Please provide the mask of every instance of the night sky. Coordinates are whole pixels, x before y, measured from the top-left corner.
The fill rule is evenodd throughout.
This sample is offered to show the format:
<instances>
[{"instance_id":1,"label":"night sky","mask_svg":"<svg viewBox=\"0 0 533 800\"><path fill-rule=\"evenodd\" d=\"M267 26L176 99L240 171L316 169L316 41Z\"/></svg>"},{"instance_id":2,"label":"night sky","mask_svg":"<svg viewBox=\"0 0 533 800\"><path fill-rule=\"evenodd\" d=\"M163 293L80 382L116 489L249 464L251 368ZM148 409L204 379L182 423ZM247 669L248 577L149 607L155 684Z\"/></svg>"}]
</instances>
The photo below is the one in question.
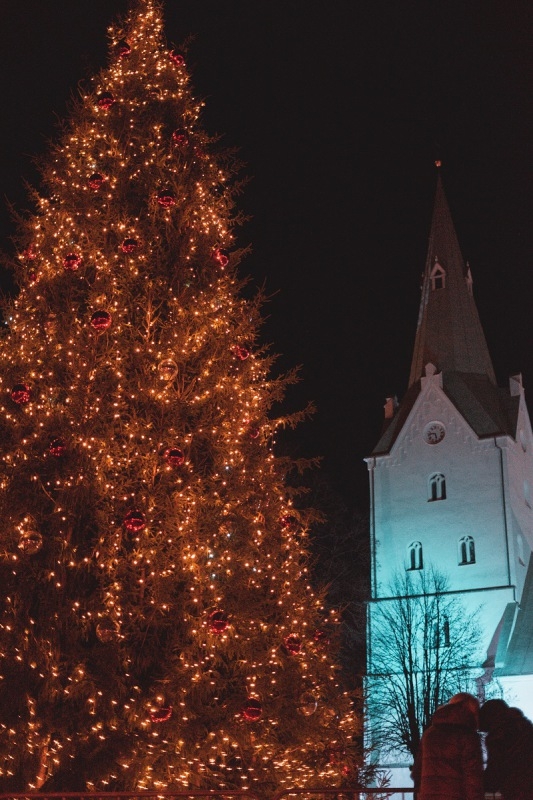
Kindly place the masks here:
<instances>
[{"instance_id":1,"label":"night sky","mask_svg":"<svg viewBox=\"0 0 533 800\"><path fill-rule=\"evenodd\" d=\"M476 300L500 384L506 385L509 374L522 371L528 398L533 398L532 312L533 308L533 7L531 0L503 2L381 2L377 0L165 0L166 36L176 46L192 35L188 61L196 96L206 99L203 123L208 132L222 134L225 145L238 148L250 181L238 205L251 219L239 232L239 245L252 243L252 252L240 270L272 295L262 336L280 356L279 369L302 364L302 382L288 394L287 408L299 408L311 399L319 408L314 419L299 429L290 446L301 455L323 455L323 471L349 505L364 508L368 502L366 467L363 461L379 438L385 396L406 392L436 179L435 158L443 159L442 177L464 255L472 269ZM9 250L13 227L6 201L21 209L26 205L24 182L38 182L32 157L44 153L80 82L106 64L108 24L127 8L127 0L3 0L0 62L2 203L0 210L0 249Z\"/></svg>"}]
</instances>

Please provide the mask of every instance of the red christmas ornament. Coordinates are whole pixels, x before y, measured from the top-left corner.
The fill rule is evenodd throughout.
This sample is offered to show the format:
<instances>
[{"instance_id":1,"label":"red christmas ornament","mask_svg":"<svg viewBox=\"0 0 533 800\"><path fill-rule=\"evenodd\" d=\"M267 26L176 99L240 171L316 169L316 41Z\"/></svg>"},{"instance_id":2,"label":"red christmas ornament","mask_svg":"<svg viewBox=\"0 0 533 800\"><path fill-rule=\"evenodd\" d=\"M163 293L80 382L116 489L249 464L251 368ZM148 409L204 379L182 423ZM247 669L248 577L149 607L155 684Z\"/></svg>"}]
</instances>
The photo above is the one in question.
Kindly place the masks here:
<instances>
[{"instance_id":1,"label":"red christmas ornament","mask_svg":"<svg viewBox=\"0 0 533 800\"><path fill-rule=\"evenodd\" d=\"M302 645L301 640L296 634L289 634L284 640L284 644L287 650L290 655L296 655L300 653Z\"/></svg>"},{"instance_id":2,"label":"red christmas ornament","mask_svg":"<svg viewBox=\"0 0 533 800\"><path fill-rule=\"evenodd\" d=\"M116 639L119 631L117 626L113 620L107 617L105 617L99 621L96 627L96 634L99 640L103 643L108 643Z\"/></svg>"},{"instance_id":3,"label":"red christmas ornament","mask_svg":"<svg viewBox=\"0 0 533 800\"><path fill-rule=\"evenodd\" d=\"M173 63L180 67L185 65L185 61L184 56L180 52L172 49L169 53L169 56Z\"/></svg>"},{"instance_id":4,"label":"red christmas ornament","mask_svg":"<svg viewBox=\"0 0 533 800\"><path fill-rule=\"evenodd\" d=\"M189 141L189 137L188 132L184 129L178 129L173 132L172 137L172 143L178 147L182 147L187 145Z\"/></svg>"},{"instance_id":5,"label":"red christmas ornament","mask_svg":"<svg viewBox=\"0 0 533 800\"><path fill-rule=\"evenodd\" d=\"M134 253L138 246L138 241L134 238L127 238L122 241L121 248L122 252L129 254Z\"/></svg>"},{"instance_id":6,"label":"red christmas ornament","mask_svg":"<svg viewBox=\"0 0 533 800\"><path fill-rule=\"evenodd\" d=\"M263 712L262 708L262 704L255 698L248 698L245 704L242 709L242 715L246 721L251 722L258 721L261 717Z\"/></svg>"},{"instance_id":7,"label":"red christmas ornament","mask_svg":"<svg viewBox=\"0 0 533 800\"><path fill-rule=\"evenodd\" d=\"M63 264L64 268L69 271L74 271L78 270L82 263L82 259L80 255L76 253L69 253L64 257Z\"/></svg>"},{"instance_id":8,"label":"red christmas ornament","mask_svg":"<svg viewBox=\"0 0 533 800\"><path fill-rule=\"evenodd\" d=\"M117 55L122 58L127 57L132 53L132 49L129 43L125 40L121 40L117 46Z\"/></svg>"},{"instance_id":9,"label":"red christmas ornament","mask_svg":"<svg viewBox=\"0 0 533 800\"><path fill-rule=\"evenodd\" d=\"M21 533L18 544L18 548L26 555L34 555L41 549L43 542L43 538L40 532L35 530L26 530Z\"/></svg>"},{"instance_id":10,"label":"red christmas ornament","mask_svg":"<svg viewBox=\"0 0 533 800\"><path fill-rule=\"evenodd\" d=\"M98 173L92 173L88 179L88 185L91 189L96 190L100 189L104 182L105 178L102 174Z\"/></svg>"},{"instance_id":11,"label":"red christmas ornament","mask_svg":"<svg viewBox=\"0 0 533 800\"><path fill-rule=\"evenodd\" d=\"M238 345L234 345L231 349L233 353L239 360L244 361L249 357L250 353L245 347Z\"/></svg>"},{"instance_id":12,"label":"red christmas ornament","mask_svg":"<svg viewBox=\"0 0 533 800\"><path fill-rule=\"evenodd\" d=\"M174 360L170 358L166 358L159 363L157 367L158 375L161 380L164 380L169 382L174 380L178 374L178 364Z\"/></svg>"},{"instance_id":13,"label":"red christmas ornament","mask_svg":"<svg viewBox=\"0 0 533 800\"><path fill-rule=\"evenodd\" d=\"M33 260L36 258L36 254L33 248L33 245L30 245L22 254L22 258L25 259L29 260Z\"/></svg>"},{"instance_id":14,"label":"red christmas ornament","mask_svg":"<svg viewBox=\"0 0 533 800\"><path fill-rule=\"evenodd\" d=\"M209 627L212 633L216 634L220 634L226 631L228 624L228 618L224 611L220 610L214 610L209 616Z\"/></svg>"},{"instance_id":15,"label":"red christmas ornament","mask_svg":"<svg viewBox=\"0 0 533 800\"><path fill-rule=\"evenodd\" d=\"M176 200L173 193L169 189L158 192L156 197L158 204L165 208L170 208L176 205Z\"/></svg>"},{"instance_id":16,"label":"red christmas ornament","mask_svg":"<svg viewBox=\"0 0 533 800\"><path fill-rule=\"evenodd\" d=\"M37 278L37 273L34 271L32 271L28 273L28 278L31 283L35 282Z\"/></svg>"},{"instance_id":17,"label":"red christmas ornament","mask_svg":"<svg viewBox=\"0 0 533 800\"><path fill-rule=\"evenodd\" d=\"M229 262L229 257L230 255L228 250L219 248L217 248L213 251L212 256L213 260L222 267L226 267Z\"/></svg>"},{"instance_id":18,"label":"red christmas ornament","mask_svg":"<svg viewBox=\"0 0 533 800\"><path fill-rule=\"evenodd\" d=\"M280 517L280 525L283 531L294 532L298 527L298 522L297 518L292 515L288 514Z\"/></svg>"},{"instance_id":19,"label":"red christmas ornament","mask_svg":"<svg viewBox=\"0 0 533 800\"><path fill-rule=\"evenodd\" d=\"M109 110L115 102L115 98L111 92L104 92L99 94L97 99L97 103L98 107L104 110Z\"/></svg>"},{"instance_id":20,"label":"red christmas ornament","mask_svg":"<svg viewBox=\"0 0 533 800\"><path fill-rule=\"evenodd\" d=\"M161 707L154 709L150 711L150 720L154 723L162 723L167 721L171 718L173 710L171 706L166 707Z\"/></svg>"},{"instance_id":21,"label":"red christmas ornament","mask_svg":"<svg viewBox=\"0 0 533 800\"><path fill-rule=\"evenodd\" d=\"M49 447L49 451L51 455L57 458L61 457L66 453L67 447L65 440L59 437L55 437L50 443Z\"/></svg>"},{"instance_id":22,"label":"red christmas ornament","mask_svg":"<svg viewBox=\"0 0 533 800\"><path fill-rule=\"evenodd\" d=\"M137 533L143 530L146 526L146 522L145 517L143 513L137 510L130 510L126 515L123 522L125 527L131 532Z\"/></svg>"},{"instance_id":23,"label":"red christmas ornament","mask_svg":"<svg viewBox=\"0 0 533 800\"><path fill-rule=\"evenodd\" d=\"M259 437L260 433L260 428L254 425L249 428L249 435L251 439L256 439Z\"/></svg>"},{"instance_id":24,"label":"red christmas ornament","mask_svg":"<svg viewBox=\"0 0 533 800\"><path fill-rule=\"evenodd\" d=\"M165 460L170 466L175 468L180 467L184 464L185 456L183 452L180 448L176 447L172 447L165 450L164 455Z\"/></svg>"},{"instance_id":25,"label":"red christmas ornament","mask_svg":"<svg viewBox=\"0 0 533 800\"><path fill-rule=\"evenodd\" d=\"M98 310L93 313L90 320L92 328L99 333L102 333L110 327L112 323L112 317L107 311L103 310Z\"/></svg>"},{"instance_id":26,"label":"red christmas ornament","mask_svg":"<svg viewBox=\"0 0 533 800\"><path fill-rule=\"evenodd\" d=\"M25 405L30 401L31 397L31 389L27 384L21 383L14 386L11 391L11 398L16 404L21 405Z\"/></svg>"}]
</instances>

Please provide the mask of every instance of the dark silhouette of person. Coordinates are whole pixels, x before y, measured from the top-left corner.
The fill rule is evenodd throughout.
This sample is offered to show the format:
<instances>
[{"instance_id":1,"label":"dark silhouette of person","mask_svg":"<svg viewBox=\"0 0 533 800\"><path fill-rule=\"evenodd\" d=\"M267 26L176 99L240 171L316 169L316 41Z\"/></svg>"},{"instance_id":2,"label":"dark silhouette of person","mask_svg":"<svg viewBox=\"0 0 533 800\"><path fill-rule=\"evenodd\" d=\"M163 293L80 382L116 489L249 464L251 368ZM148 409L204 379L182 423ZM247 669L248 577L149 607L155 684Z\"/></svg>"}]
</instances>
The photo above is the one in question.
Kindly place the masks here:
<instances>
[{"instance_id":1,"label":"dark silhouette of person","mask_svg":"<svg viewBox=\"0 0 533 800\"><path fill-rule=\"evenodd\" d=\"M484 785L487 792L500 792L504 800L533 800L533 723L525 717L520 709L509 706L503 699L493 699L485 702L479 711L479 729L488 733L485 740L487 755L487 761L484 777Z\"/></svg>"},{"instance_id":2,"label":"dark silhouette of person","mask_svg":"<svg viewBox=\"0 0 533 800\"><path fill-rule=\"evenodd\" d=\"M479 703L473 695L466 693L458 693L435 711L430 725L423 734L418 752L411 773L413 778L417 800L484 800L483 778L483 763L480 737L477 731Z\"/></svg>"}]
</instances>

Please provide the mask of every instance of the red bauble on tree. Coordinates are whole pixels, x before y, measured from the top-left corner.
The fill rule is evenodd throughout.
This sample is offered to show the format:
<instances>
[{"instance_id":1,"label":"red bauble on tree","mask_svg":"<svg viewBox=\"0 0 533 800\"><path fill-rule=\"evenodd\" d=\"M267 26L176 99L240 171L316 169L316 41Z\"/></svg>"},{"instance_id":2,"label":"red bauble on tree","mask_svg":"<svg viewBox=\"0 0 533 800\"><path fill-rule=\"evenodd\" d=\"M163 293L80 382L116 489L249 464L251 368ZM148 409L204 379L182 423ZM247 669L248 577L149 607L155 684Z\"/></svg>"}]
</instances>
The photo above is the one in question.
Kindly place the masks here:
<instances>
[{"instance_id":1,"label":"red bauble on tree","mask_svg":"<svg viewBox=\"0 0 533 800\"><path fill-rule=\"evenodd\" d=\"M239 360L244 361L249 357L250 353L248 349L240 345L235 345L230 349L233 353Z\"/></svg>"},{"instance_id":2,"label":"red bauble on tree","mask_svg":"<svg viewBox=\"0 0 533 800\"><path fill-rule=\"evenodd\" d=\"M212 257L215 262L222 267L228 266L230 254L227 249L217 248L212 252Z\"/></svg>"},{"instance_id":3,"label":"red bauble on tree","mask_svg":"<svg viewBox=\"0 0 533 800\"><path fill-rule=\"evenodd\" d=\"M101 333L105 331L110 327L112 323L112 318L110 313L104 310L97 310L92 314L90 322L92 327L97 333Z\"/></svg>"},{"instance_id":4,"label":"red bauble on tree","mask_svg":"<svg viewBox=\"0 0 533 800\"><path fill-rule=\"evenodd\" d=\"M162 723L167 721L171 718L173 710L171 706L167 706L163 707L154 707L150 712L150 719L152 723Z\"/></svg>"},{"instance_id":5,"label":"red bauble on tree","mask_svg":"<svg viewBox=\"0 0 533 800\"><path fill-rule=\"evenodd\" d=\"M301 713L305 716L311 716L317 710L318 704L317 700L314 694L310 692L306 692L301 695L299 703L299 709Z\"/></svg>"},{"instance_id":6,"label":"red bauble on tree","mask_svg":"<svg viewBox=\"0 0 533 800\"><path fill-rule=\"evenodd\" d=\"M288 514L284 514L280 519L280 525L283 531L288 532L295 532L298 527L298 521L295 516Z\"/></svg>"},{"instance_id":7,"label":"red bauble on tree","mask_svg":"<svg viewBox=\"0 0 533 800\"><path fill-rule=\"evenodd\" d=\"M117 46L117 55L121 58L127 57L132 53L132 49L129 43L125 40L121 40Z\"/></svg>"},{"instance_id":8,"label":"red bauble on tree","mask_svg":"<svg viewBox=\"0 0 533 800\"><path fill-rule=\"evenodd\" d=\"M125 238L121 244L121 249L123 253L130 254L134 253L138 247L138 240L130 237L131 238Z\"/></svg>"},{"instance_id":9,"label":"red bauble on tree","mask_svg":"<svg viewBox=\"0 0 533 800\"><path fill-rule=\"evenodd\" d=\"M71 252L71 253L66 254L63 260L63 265L66 271L74 271L78 270L82 263L82 259L80 255L76 253Z\"/></svg>"},{"instance_id":10,"label":"red bauble on tree","mask_svg":"<svg viewBox=\"0 0 533 800\"><path fill-rule=\"evenodd\" d=\"M100 189L103 184L105 180L105 176L100 173L95 172L90 175L88 179L88 185L91 189L96 190Z\"/></svg>"},{"instance_id":11,"label":"red bauble on tree","mask_svg":"<svg viewBox=\"0 0 533 800\"><path fill-rule=\"evenodd\" d=\"M40 532L36 530L26 530L21 533L18 543L18 547L25 555L34 555L41 549L43 542L43 538Z\"/></svg>"},{"instance_id":12,"label":"red bauble on tree","mask_svg":"<svg viewBox=\"0 0 533 800\"><path fill-rule=\"evenodd\" d=\"M245 720L249 722L254 722L260 720L262 716L263 711L261 703L257 698L249 697L244 705L242 709L242 715Z\"/></svg>"},{"instance_id":13,"label":"red bauble on tree","mask_svg":"<svg viewBox=\"0 0 533 800\"><path fill-rule=\"evenodd\" d=\"M300 638L295 634L289 634L284 640L284 644L287 651L290 655L296 655L300 653L302 648L302 643Z\"/></svg>"},{"instance_id":14,"label":"red bauble on tree","mask_svg":"<svg viewBox=\"0 0 533 800\"><path fill-rule=\"evenodd\" d=\"M169 56L173 63L181 67L185 65L185 59L182 53L176 50L172 50L169 52Z\"/></svg>"},{"instance_id":15,"label":"red bauble on tree","mask_svg":"<svg viewBox=\"0 0 533 800\"><path fill-rule=\"evenodd\" d=\"M36 258L37 254L34 250L33 245L31 245L22 253L21 258L25 260L32 261Z\"/></svg>"},{"instance_id":16,"label":"red bauble on tree","mask_svg":"<svg viewBox=\"0 0 533 800\"><path fill-rule=\"evenodd\" d=\"M156 196L157 203L164 208L170 208L176 205L176 201L175 197L173 193L170 189L165 189L158 192Z\"/></svg>"},{"instance_id":17,"label":"red bauble on tree","mask_svg":"<svg viewBox=\"0 0 533 800\"><path fill-rule=\"evenodd\" d=\"M11 398L16 404L20 405L24 405L30 402L31 396L31 390L28 385L23 383L19 383L14 386L11 391Z\"/></svg>"},{"instance_id":18,"label":"red bauble on tree","mask_svg":"<svg viewBox=\"0 0 533 800\"><path fill-rule=\"evenodd\" d=\"M229 625L228 618L225 612L219 609L218 609L210 613L209 618L209 627L211 632L215 634L221 634L225 632Z\"/></svg>"},{"instance_id":19,"label":"red bauble on tree","mask_svg":"<svg viewBox=\"0 0 533 800\"><path fill-rule=\"evenodd\" d=\"M249 436L252 439L256 439L259 437L260 433L260 429L257 425L251 424L248 430Z\"/></svg>"},{"instance_id":20,"label":"red bauble on tree","mask_svg":"<svg viewBox=\"0 0 533 800\"><path fill-rule=\"evenodd\" d=\"M104 110L109 110L113 105L116 101L112 93L110 92L103 92L98 95L97 102L98 107Z\"/></svg>"},{"instance_id":21,"label":"red bauble on tree","mask_svg":"<svg viewBox=\"0 0 533 800\"><path fill-rule=\"evenodd\" d=\"M49 451L51 455L57 458L61 457L66 453L67 447L66 443L64 439L60 437L55 437L57 438L52 439L49 446Z\"/></svg>"},{"instance_id":22,"label":"red bauble on tree","mask_svg":"<svg viewBox=\"0 0 533 800\"><path fill-rule=\"evenodd\" d=\"M164 453L164 458L167 463L170 467L176 468L180 467L184 464L185 456L182 450L178 447L172 447L166 449Z\"/></svg>"},{"instance_id":23,"label":"red bauble on tree","mask_svg":"<svg viewBox=\"0 0 533 800\"><path fill-rule=\"evenodd\" d=\"M168 382L173 381L177 377L179 369L178 370L178 365L175 360L170 358L166 358L159 362L157 369L158 375L160 379Z\"/></svg>"},{"instance_id":24,"label":"red bauble on tree","mask_svg":"<svg viewBox=\"0 0 533 800\"><path fill-rule=\"evenodd\" d=\"M175 146L179 147L183 147L187 145L189 141L189 137L188 132L184 129L178 129L173 132L172 137L172 142Z\"/></svg>"},{"instance_id":25,"label":"red bauble on tree","mask_svg":"<svg viewBox=\"0 0 533 800\"><path fill-rule=\"evenodd\" d=\"M126 515L123 522L127 530L131 532L136 533L142 531L146 526L146 520L144 515L141 511L137 510L130 510Z\"/></svg>"},{"instance_id":26,"label":"red bauble on tree","mask_svg":"<svg viewBox=\"0 0 533 800\"><path fill-rule=\"evenodd\" d=\"M104 617L99 620L96 626L96 634L99 640L103 643L108 643L116 640L118 635L118 628L115 622L108 617Z\"/></svg>"}]
</instances>

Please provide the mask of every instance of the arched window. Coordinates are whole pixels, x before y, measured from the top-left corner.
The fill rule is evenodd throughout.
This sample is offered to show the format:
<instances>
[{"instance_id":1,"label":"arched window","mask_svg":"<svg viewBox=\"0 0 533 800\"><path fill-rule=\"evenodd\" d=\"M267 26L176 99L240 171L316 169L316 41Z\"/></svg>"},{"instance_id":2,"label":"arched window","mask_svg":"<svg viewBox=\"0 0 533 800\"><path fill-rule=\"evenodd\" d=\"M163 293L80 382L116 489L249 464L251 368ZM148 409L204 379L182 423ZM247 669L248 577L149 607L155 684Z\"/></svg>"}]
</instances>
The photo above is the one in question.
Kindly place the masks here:
<instances>
[{"instance_id":1,"label":"arched window","mask_svg":"<svg viewBox=\"0 0 533 800\"><path fill-rule=\"evenodd\" d=\"M418 542L412 542L408 547L407 570L419 570L423 568L423 560L422 547L421 543L417 541Z\"/></svg>"},{"instance_id":2,"label":"arched window","mask_svg":"<svg viewBox=\"0 0 533 800\"><path fill-rule=\"evenodd\" d=\"M464 536L459 541L459 546L458 561L459 565L473 564L476 560L475 555L475 545L473 537L469 536Z\"/></svg>"},{"instance_id":3,"label":"arched window","mask_svg":"<svg viewBox=\"0 0 533 800\"><path fill-rule=\"evenodd\" d=\"M435 473L430 476L428 480L428 500L429 502L446 499L446 485L445 476L440 473Z\"/></svg>"}]
</instances>

